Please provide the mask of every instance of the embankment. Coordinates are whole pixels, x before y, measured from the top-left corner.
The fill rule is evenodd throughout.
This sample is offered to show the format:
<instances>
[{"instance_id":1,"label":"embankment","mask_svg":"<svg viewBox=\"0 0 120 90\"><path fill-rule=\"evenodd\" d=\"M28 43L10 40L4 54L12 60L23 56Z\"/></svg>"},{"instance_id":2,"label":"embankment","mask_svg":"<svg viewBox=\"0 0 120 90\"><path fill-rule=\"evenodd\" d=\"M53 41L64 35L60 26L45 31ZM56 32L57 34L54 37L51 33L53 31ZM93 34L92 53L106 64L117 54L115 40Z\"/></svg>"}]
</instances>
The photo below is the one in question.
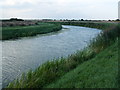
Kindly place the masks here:
<instances>
[{"instance_id":1,"label":"embankment","mask_svg":"<svg viewBox=\"0 0 120 90\"><path fill-rule=\"evenodd\" d=\"M1 40L16 39L22 37L34 36L38 34L43 34L53 32L58 31L62 29L62 26L60 24L56 24L44 23L39 23L38 25L26 26L20 26L6 27L2 27L2 30L1 28L0 32L2 32L2 37L0 39Z\"/></svg>"}]
</instances>

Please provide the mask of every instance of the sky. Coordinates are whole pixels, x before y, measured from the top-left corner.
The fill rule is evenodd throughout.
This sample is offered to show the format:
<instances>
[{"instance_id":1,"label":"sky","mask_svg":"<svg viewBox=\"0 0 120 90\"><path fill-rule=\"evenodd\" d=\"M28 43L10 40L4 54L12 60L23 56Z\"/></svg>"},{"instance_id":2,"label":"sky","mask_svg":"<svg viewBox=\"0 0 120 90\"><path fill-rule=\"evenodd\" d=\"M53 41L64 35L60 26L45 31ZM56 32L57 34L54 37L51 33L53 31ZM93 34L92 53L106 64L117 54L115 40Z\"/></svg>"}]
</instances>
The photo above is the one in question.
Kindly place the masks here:
<instances>
[{"instance_id":1,"label":"sky","mask_svg":"<svg viewBox=\"0 0 120 90\"><path fill-rule=\"evenodd\" d=\"M1 13L0 18L4 19L13 18L31 19L93 19L102 20L117 19L118 17L118 1L120 0L0 0L0 11Z\"/></svg>"}]
</instances>

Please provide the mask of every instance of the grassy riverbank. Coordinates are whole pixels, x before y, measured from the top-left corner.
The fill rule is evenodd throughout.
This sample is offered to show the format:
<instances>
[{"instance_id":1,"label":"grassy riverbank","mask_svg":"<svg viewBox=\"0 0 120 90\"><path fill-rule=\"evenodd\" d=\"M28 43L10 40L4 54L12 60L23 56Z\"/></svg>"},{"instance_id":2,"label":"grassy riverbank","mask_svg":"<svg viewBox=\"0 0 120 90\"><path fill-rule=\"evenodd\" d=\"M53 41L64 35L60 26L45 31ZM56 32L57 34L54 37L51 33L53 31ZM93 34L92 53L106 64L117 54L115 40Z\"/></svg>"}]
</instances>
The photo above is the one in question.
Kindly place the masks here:
<instances>
[{"instance_id":1,"label":"grassy riverbank","mask_svg":"<svg viewBox=\"0 0 120 90\"><path fill-rule=\"evenodd\" d=\"M104 31L95 39L94 39L88 47L81 51L79 51L74 54L68 56L68 58L62 58L58 60L49 61L39 67L34 71L32 71L30 70L27 74L23 74L20 79L16 79L16 80L10 83L9 82L8 88L34 88L51 87L55 87L59 88L63 87L67 87L69 88L72 84L73 88L80 86L81 87L97 87L98 85L94 86L92 85L95 83L101 84L101 83L105 82L106 86L111 87L112 87L110 83L112 82L112 84L116 84L114 83L117 82L117 78L115 82L113 82L111 81L115 78L116 78L116 73L118 71L112 71L116 68L118 70L115 66L117 61L117 43L114 43L118 41L118 37L120 37L120 26L119 24L114 26L109 25L107 26L105 25L104 29L101 27ZM93 23L95 24L89 24L91 28L91 26L96 28L98 24L98 26L100 29L99 24ZM105 79L106 75L108 75L108 74L112 75L108 78L108 79ZM72 79L71 76L75 76L74 77L69 84L69 79L71 78ZM104 81L104 79L106 80L111 80L109 84L109 82ZM59 81L60 82L65 83L59 85ZM100 73L104 72L101 76L99 75ZM70 75L68 78L63 78L67 76ZM79 84L79 80L84 80L82 81ZM104 87L103 85L99 85L99 86L100 87ZM80 76L82 76L77 79L78 75ZM91 78L95 76L98 78ZM86 78L90 79L89 80L88 82ZM103 65L105 67L105 71L103 67ZM112 80L111 77L111 76L114 77ZM80 71L79 74L76 72ZM80 24L76 26L81 26ZM93 69L93 73L92 71L89 71ZM115 87L118 87L116 86L112 85ZM76 69L73 71L71 70ZM114 52L111 51L115 50L114 51ZM106 53L109 52L111 53ZM74 73L75 70L75 75ZM115 75L112 74L114 74L115 72ZM89 68L88 66L89 64ZM66 84L67 82L68 84ZM111 46L112 45L114 46ZM111 64L112 63L114 64ZM97 72L98 71L100 72ZM63 80L64 79L66 80ZM100 82L97 82L98 81ZM81 83L82 82L84 83ZM88 85L85 85L86 84Z\"/></svg>"},{"instance_id":2,"label":"grassy riverbank","mask_svg":"<svg viewBox=\"0 0 120 90\"><path fill-rule=\"evenodd\" d=\"M55 82L45 87L50 88L117 88L118 86L118 56L118 41L115 42L117 43L115 43L103 51L99 53L96 57L88 61L83 63L73 70L72 70L68 73L66 74Z\"/></svg>"},{"instance_id":3,"label":"grassy riverbank","mask_svg":"<svg viewBox=\"0 0 120 90\"><path fill-rule=\"evenodd\" d=\"M65 25L69 25L78 26L87 27L100 29L104 30L108 30L117 26L118 23L114 22L110 23L100 22L86 21L75 22L70 21L66 22L48 22L54 24L55 23Z\"/></svg>"},{"instance_id":4,"label":"grassy riverbank","mask_svg":"<svg viewBox=\"0 0 120 90\"><path fill-rule=\"evenodd\" d=\"M39 23L38 25L26 26L20 26L6 27L2 27L2 38L0 38L0 40L15 39L22 37L33 36L37 35L38 34L43 34L53 32L58 31L63 28L62 27L60 24L56 24L44 23Z\"/></svg>"}]
</instances>

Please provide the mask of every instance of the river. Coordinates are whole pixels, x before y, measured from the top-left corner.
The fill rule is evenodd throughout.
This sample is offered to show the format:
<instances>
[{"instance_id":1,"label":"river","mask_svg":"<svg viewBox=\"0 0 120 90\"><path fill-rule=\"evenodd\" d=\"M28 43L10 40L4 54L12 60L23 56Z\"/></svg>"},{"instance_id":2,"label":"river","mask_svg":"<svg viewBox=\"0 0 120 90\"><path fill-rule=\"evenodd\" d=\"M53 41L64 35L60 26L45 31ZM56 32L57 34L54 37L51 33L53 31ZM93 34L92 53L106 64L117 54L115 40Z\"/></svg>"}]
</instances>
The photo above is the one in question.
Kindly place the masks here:
<instances>
[{"instance_id":1,"label":"river","mask_svg":"<svg viewBox=\"0 0 120 90\"><path fill-rule=\"evenodd\" d=\"M87 46L91 40L97 36L101 31L102 30L97 29L82 27L77 26L73 26L63 25L63 29L61 31L45 34L39 35L32 37L27 37L15 40L12 40L0 41L0 45L2 42L2 83L3 87L5 86L11 81L18 77L24 72L26 72L31 69L33 70L39 66L40 65L46 62L46 61L61 57L66 57L69 55L74 53L78 50L80 50Z\"/></svg>"}]
</instances>

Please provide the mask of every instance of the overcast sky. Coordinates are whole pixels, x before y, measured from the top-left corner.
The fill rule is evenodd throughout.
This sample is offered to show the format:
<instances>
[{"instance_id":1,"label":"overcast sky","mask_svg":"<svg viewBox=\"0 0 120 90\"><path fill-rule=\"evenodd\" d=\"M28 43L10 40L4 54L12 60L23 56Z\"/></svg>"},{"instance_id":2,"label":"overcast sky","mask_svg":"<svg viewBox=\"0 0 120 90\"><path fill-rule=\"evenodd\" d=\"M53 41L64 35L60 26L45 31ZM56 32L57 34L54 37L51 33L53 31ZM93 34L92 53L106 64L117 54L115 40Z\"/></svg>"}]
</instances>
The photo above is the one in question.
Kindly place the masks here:
<instances>
[{"instance_id":1,"label":"overcast sky","mask_svg":"<svg viewBox=\"0 0 120 90\"><path fill-rule=\"evenodd\" d=\"M1 18L11 18L13 17L27 19L39 19L44 18L61 19L82 19L80 18L87 19L117 19L118 17L118 1L120 0L0 0L0 11L2 11Z\"/></svg>"}]
</instances>

